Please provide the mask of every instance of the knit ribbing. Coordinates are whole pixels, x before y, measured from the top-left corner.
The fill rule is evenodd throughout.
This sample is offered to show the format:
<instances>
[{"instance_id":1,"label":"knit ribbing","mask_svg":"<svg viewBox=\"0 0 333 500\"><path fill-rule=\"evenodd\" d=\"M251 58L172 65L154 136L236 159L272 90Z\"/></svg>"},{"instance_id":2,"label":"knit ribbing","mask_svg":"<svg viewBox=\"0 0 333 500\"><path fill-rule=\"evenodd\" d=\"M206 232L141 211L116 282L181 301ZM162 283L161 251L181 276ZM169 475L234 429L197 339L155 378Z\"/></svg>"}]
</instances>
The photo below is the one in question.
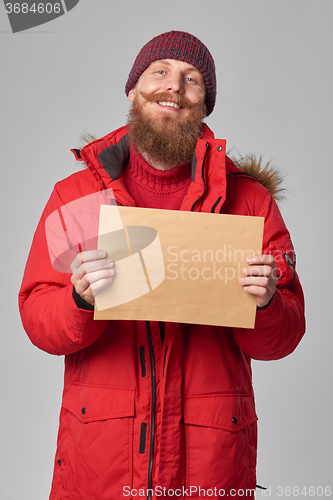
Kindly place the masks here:
<instances>
[{"instance_id":1,"label":"knit ribbing","mask_svg":"<svg viewBox=\"0 0 333 500\"><path fill-rule=\"evenodd\" d=\"M190 165L186 165L178 166L166 171L157 170L148 164L137 152L134 148L131 148L129 163L124 167L123 174L123 180L128 191L134 200L137 206L145 208L154 208L174 210L178 211L191 183L191 172Z\"/></svg>"}]
</instances>

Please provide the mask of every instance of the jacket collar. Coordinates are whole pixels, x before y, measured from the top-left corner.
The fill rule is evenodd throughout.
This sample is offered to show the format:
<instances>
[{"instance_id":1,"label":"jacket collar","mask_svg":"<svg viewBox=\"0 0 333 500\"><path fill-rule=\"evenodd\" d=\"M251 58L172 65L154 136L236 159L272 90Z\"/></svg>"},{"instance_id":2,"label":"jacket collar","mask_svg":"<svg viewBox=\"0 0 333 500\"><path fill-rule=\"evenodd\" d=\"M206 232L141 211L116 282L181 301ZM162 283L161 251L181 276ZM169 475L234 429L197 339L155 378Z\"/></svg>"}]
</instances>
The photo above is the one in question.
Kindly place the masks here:
<instances>
[{"instance_id":1,"label":"jacket collar","mask_svg":"<svg viewBox=\"0 0 333 500\"><path fill-rule=\"evenodd\" d=\"M225 199L226 193L226 161L225 157L226 141L215 139L213 133L206 124L205 124L192 159L191 168L192 182L181 207L182 210L193 211L218 212ZM108 135L85 146L80 152L80 159L84 160L87 166L102 189L112 189L116 198L119 203L133 206L135 203L126 190L121 176L123 165L129 160L129 146L127 138L127 126L120 128Z\"/></svg>"}]
</instances>

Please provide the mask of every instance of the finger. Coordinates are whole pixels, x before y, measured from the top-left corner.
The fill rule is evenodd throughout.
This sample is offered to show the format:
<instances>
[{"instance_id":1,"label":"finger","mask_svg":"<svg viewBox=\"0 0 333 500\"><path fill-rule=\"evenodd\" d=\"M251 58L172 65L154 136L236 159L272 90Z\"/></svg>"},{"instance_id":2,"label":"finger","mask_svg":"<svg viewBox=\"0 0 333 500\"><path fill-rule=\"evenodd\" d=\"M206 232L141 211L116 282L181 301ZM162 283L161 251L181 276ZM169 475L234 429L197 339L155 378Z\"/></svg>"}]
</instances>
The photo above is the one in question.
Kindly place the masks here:
<instances>
[{"instance_id":1,"label":"finger","mask_svg":"<svg viewBox=\"0 0 333 500\"><path fill-rule=\"evenodd\" d=\"M90 285L90 290L91 290L94 297L103 289L108 285L110 285L112 282L112 277L107 277L109 278L102 279Z\"/></svg>"},{"instance_id":2,"label":"finger","mask_svg":"<svg viewBox=\"0 0 333 500\"><path fill-rule=\"evenodd\" d=\"M81 295L85 293L89 288L93 294L94 294L106 285L110 283L114 274L114 269L105 269L103 270L89 273L84 275L81 280L78 281L76 285L76 291Z\"/></svg>"},{"instance_id":3,"label":"finger","mask_svg":"<svg viewBox=\"0 0 333 500\"><path fill-rule=\"evenodd\" d=\"M89 279L87 275L85 275L80 279L74 280L74 282L73 284L77 293L82 296L83 296L84 292L89 288L90 284Z\"/></svg>"},{"instance_id":4,"label":"finger","mask_svg":"<svg viewBox=\"0 0 333 500\"><path fill-rule=\"evenodd\" d=\"M99 250L95 249L97 250L91 250L82 252L77 254L74 260L71 265L71 269L73 273L76 270L83 264L90 261L94 261L99 260L105 258L107 254L104 250Z\"/></svg>"},{"instance_id":5,"label":"finger","mask_svg":"<svg viewBox=\"0 0 333 500\"><path fill-rule=\"evenodd\" d=\"M76 287L77 283L83 278L84 274L74 271L70 279L72 284L73 284L76 289Z\"/></svg>"},{"instance_id":6,"label":"finger","mask_svg":"<svg viewBox=\"0 0 333 500\"><path fill-rule=\"evenodd\" d=\"M86 275L76 284L75 288L76 292L85 300L89 303L93 305L95 301L95 295L112 282L112 276L101 279L91 284L89 282L88 275Z\"/></svg>"},{"instance_id":7,"label":"finger","mask_svg":"<svg viewBox=\"0 0 333 500\"><path fill-rule=\"evenodd\" d=\"M115 270L111 269L106 269L99 271L89 273L82 276L81 279L72 280L76 290L80 295L87 290L89 286L101 280L105 280L106 279L111 280Z\"/></svg>"},{"instance_id":8,"label":"finger","mask_svg":"<svg viewBox=\"0 0 333 500\"><path fill-rule=\"evenodd\" d=\"M250 286L254 285L255 286L259 286L263 287L267 289L268 288L270 283L270 279L265 276L258 276L260 277L254 276L249 276L246 278L240 278L239 283L243 286Z\"/></svg>"},{"instance_id":9,"label":"finger","mask_svg":"<svg viewBox=\"0 0 333 500\"><path fill-rule=\"evenodd\" d=\"M272 265L274 262L274 258L272 255L268 254L262 254L260 255L255 255L251 256L246 259L248 264L251 265L255 265L259 264L260 266L261 264Z\"/></svg>"},{"instance_id":10,"label":"finger","mask_svg":"<svg viewBox=\"0 0 333 500\"><path fill-rule=\"evenodd\" d=\"M243 287L247 287L251 286L262 287L266 289L267 290L269 286L270 282L269 278L265 277L256 277L250 276L252 277L248 277L240 279L239 282Z\"/></svg>"},{"instance_id":11,"label":"finger","mask_svg":"<svg viewBox=\"0 0 333 500\"><path fill-rule=\"evenodd\" d=\"M99 260L96 260L87 262L80 265L78 269L74 272L85 274L89 274L89 273L105 269L109 269L114 267L114 261L110 259L103 259Z\"/></svg>"},{"instance_id":12,"label":"finger","mask_svg":"<svg viewBox=\"0 0 333 500\"><path fill-rule=\"evenodd\" d=\"M252 285L250 286L245 286L244 289L245 292L249 293L258 297L264 297L268 292L266 288L264 287Z\"/></svg>"},{"instance_id":13,"label":"finger","mask_svg":"<svg viewBox=\"0 0 333 500\"><path fill-rule=\"evenodd\" d=\"M90 285L97 282L97 281L107 279L113 276L115 272L113 268L109 268L111 269L105 269L93 272L86 273L86 277L89 281Z\"/></svg>"},{"instance_id":14,"label":"finger","mask_svg":"<svg viewBox=\"0 0 333 500\"><path fill-rule=\"evenodd\" d=\"M271 275L272 271L272 267L267 265L261 265L263 266L243 268L242 272L244 276L264 276L268 277Z\"/></svg>"}]
</instances>

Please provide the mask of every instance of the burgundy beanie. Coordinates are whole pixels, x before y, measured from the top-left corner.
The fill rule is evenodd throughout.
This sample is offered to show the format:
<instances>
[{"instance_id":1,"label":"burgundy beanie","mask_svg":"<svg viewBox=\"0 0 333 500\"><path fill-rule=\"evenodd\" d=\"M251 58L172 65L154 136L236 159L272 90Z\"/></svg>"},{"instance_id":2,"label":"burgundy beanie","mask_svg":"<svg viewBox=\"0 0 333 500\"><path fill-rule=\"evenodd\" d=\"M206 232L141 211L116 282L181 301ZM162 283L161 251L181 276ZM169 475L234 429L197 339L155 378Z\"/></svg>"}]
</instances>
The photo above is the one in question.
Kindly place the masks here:
<instances>
[{"instance_id":1,"label":"burgundy beanie","mask_svg":"<svg viewBox=\"0 0 333 500\"><path fill-rule=\"evenodd\" d=\"M127 95L134 86L143 72L147 69L152 62L162 59L174 59L186 62L199 70L203 75L206 88L206 96L207 116L213 111L216 98L216 77L214 61L208 49L199 39L188 33L179 31L170 31L154 38L143 47L136 58L128 78L125 89Z\"/></svg>"}]
</instances>

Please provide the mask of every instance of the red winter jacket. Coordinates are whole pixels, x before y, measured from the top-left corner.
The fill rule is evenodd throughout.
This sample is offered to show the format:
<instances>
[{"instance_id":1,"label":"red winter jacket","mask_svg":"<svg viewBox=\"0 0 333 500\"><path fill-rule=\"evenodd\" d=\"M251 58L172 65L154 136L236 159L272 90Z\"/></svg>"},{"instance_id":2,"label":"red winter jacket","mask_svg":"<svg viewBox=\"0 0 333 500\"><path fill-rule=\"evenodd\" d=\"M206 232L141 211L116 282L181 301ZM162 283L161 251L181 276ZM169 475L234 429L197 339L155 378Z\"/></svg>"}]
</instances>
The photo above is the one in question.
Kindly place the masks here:
<instances>
[{"instance_id":1,"label":"red winter jacket","mask_svg":"<svg viewBox=\"0 0 333 500\"><path fill-rule=\"evenodd\" d=\"M256 484L256 464L257 422L251 378L251 359L268 360L281 358L294 351L305 330L303 294L295 268L293 247L287 230L271 194L257 181L237 168L225 155L225 141L216 139L207 126L198 142L192 165L192 183L182 205L181 210L261 216L265 218L263 251L272 253L282 274L274 298L267 308L257 311L255 329L250 330L186 324L165 323L165 342L160 341L162 324L155 322L93 321L93 312L79 308L74 301L69 272L60 272L52 267L45 234L45 221L50 214L72 201L97 191L112 188L118 204L133 206L134 202L125 188L120 169L129 156L124 127L82 148L81 155L89 168L72 175L56 185L36 231L29 256L19 297L22 322L32 342L41 349L56 355L65 355L65 375L63 397L51 495L50 500L119 500L138 496L147 498L221 498L227 495L244 499L246 489L254 489ZM245 498L254 498L248 491Z\"/></svg>"}]
</instances>

